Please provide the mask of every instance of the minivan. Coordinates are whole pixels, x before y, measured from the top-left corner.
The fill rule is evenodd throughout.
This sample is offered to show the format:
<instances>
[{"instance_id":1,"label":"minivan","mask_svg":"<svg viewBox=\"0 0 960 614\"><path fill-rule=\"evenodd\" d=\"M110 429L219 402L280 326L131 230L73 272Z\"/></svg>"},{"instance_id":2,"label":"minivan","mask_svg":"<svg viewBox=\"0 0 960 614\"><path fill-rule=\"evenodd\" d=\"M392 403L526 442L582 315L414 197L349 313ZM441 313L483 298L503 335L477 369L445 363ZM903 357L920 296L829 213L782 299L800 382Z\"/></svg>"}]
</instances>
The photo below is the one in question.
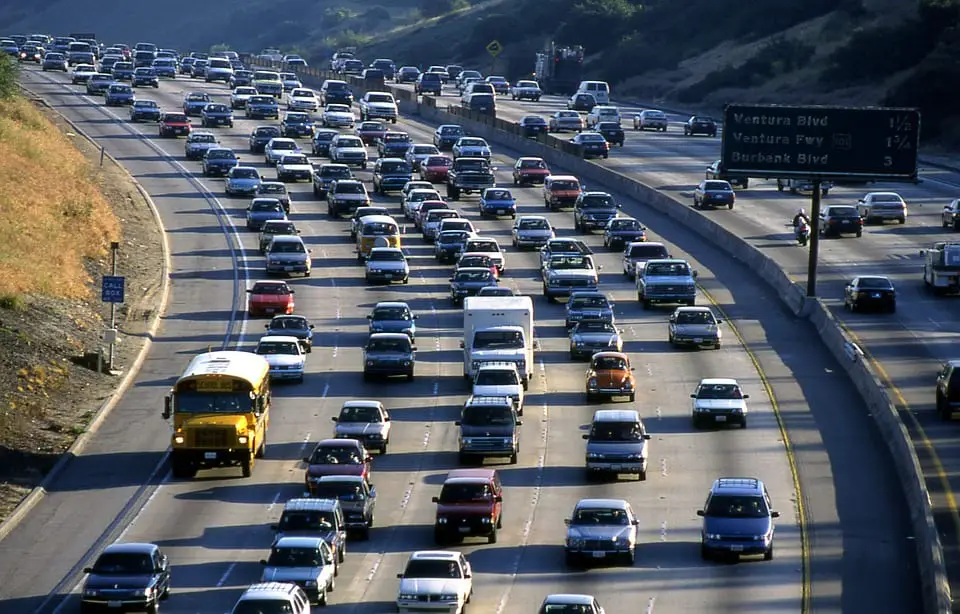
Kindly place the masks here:
<instances>
[{"instance_id":1,"label":"minivan","mask_svg":"<svg viewBox=\"0 0 960 614\"><path fill-rule=\"evenodd\" d=\"M495 118L496 114L496 105L495 96L491 94L481 93L476 93L469 96L467 107L472 111L480 114L489 115Z\"/></svg>"},{"instance_id":2,"label":"minivan","mask_svg":"<svg viewBox=\"0 0 960 614\"><path fill-rule=\"evenodd\" d=\"M610 103L610 89L608 83L604 81L581 81L576 94L584 93L593 95L598 104L605 105Z\"/></svg>"}]
</instances>

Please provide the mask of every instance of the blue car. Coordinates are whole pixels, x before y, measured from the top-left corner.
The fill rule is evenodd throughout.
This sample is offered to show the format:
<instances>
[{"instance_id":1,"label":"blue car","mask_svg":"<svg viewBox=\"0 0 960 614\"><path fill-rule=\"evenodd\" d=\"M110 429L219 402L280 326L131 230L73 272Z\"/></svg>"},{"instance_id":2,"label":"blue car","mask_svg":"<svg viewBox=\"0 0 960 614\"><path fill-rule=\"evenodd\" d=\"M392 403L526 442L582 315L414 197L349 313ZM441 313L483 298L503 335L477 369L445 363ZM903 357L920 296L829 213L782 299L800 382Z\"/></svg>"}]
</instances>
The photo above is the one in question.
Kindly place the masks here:
<instances>
[{"instance_id":1,"label":"blue car","mask_svg":"<svg viewBox=\"0 0 960 614\"><path fill-rule=\"evenodd\" d=\"M232 128L234 125L234 119L233 112L229 105L221 103L209 103L201 110L201 123L202 127L226 126Z\"/></svg>"},{"instance_id":2,"label":"blue car","mask_svg":"<svg viewBox=\"0 0 960 614\"><path fill-rule=\"evenodd\" d=\"M762 481L751 477L721 477L714 482L705 505L697 514L703 518L701 533L701 556L706 560L721 556L738 557L748 555L761 555L764 560L772 560L775 529L773 519L778 518L780 514L772 509L772 501Z\"/></svg>"},{"instance_id":3,"label":"blue car","mask_svg":"<svg viewBox=\"0 0 960 614\"><path fill-rule=\"evenodd\" d=\"M262 182L258 169L246 166L235 166L228 171L225 183L225 193L229 196L238 195L249 195L256 194L260 187Z\"/></svg>"},{"instance_id":4,"label":"blue car","mask_svg":"<svg viewBox=\"0 0 960 614\"><path fill-rule=\"evenodd\" d=\"M215 147L207 150L202 160L202 174L205 176L219 176L226 175L233 168L239 165L239 159L236 153L231 149L227 148Z\"/></svg>"},{"instance_id":5,"label":"blue car","mask_svg":"<svg viewBox=\"0 0 960 614\"><path fill-rule=\"evenodd\" d=\"M171 58L159 58L153 61L152 69L158 77L174 79L176 78L177 70L176 60Z\"/></svg>"},{"instance_id":6,"label":"blue car","mask_svg":"<svg viewBox=\"0 0 960 614\"><path fill-rule=\"evenodd\" d=\"M208 104L212 102L210 96L204 92L190 92L185 95L182 107L183 112L188 116L200 116L204 108Z\"/></svg>"},{"instance_id":7,"label":"blue car","mask_svg":"<svg viewBox=\"0 0 960 614\"><path fill-rule=\"evenodd\" d=\"M245 112L246 118L251 119L279 118L279 105L277 101L273 96L263 95L256 95L249 98L245 106Z\"/></svg>"},{"instance_id":8,"label":"blue car","mask_svg":"<svg viewBox=\"0 0 960 614\"><path fill-rule=\"evenodd\" d=\"M246 211L246 229L259 232L262 229L265 222L271 220L287 220L286 215L281 203L277 198L258 197L252 200Z\"/></svg>"},{"instance_id":9,"label":"blue car","mask_svg":"<svg viewBox=\"0 0 960 614\"><path fill-rule=\"evenodd\" d=\"M150 87L159 88L159 79L156 73L152 68L147 67L145 68L137 68L134 73L132 80L132 86L137 87L143 86Z\"/></svg>"},{"instance_id":10,"label":"blue car","mask_svg":"<svg viewBox=\"0 0 960 614\"><path fill-rule=\"evenodd\" d=\"M517 207L516 200L509 189L497 188L486 188L482 194L479 204L479 210L481 217L485 217L490 216L494 217L509 216L515 220L517 213Z\"/></svg>"},{"instance_id":11,"label":"blue car","mask_svg":"<svg viewBox=\"0 0 960 614\"><path fill-rule=\"evenodd\" d=\"M130 106L130 120L134 122L143 121L159 121L161 113L159 105L154 100L137 100Z\"/></svg>"},{"instance_id":12,"label":"blue car","mask_svg":"<svg viewBox=\"0 0 960 614\"><path fill-rule=\"evenodd\" d=\"M414 341L416 334L416 321L419 317L413 313L406 302L394 302L380 302L375 305L371 314L367 316L370 334L383 332L392 333L405 333Z\"/></svg>"},{"instance_id":13,"label":"blue car","mask_svg":"<svg viewBox=\"0 0 960 614\"><path fill-rule=\"evenodd\" d=\"M119 81L132 81L134 75L135 69L133 62L117 62L113 65L112 74L115 79Z\"/></svg>"},{"instance_id":14,"label":"blue car","mask_svg":"<svg viewBox=\"0 0 960 614\"><path fill-rule=\"evenodd\" d=\"M114 83L109 86L105 93L105 102L106 106L120 106L133 105L135 102L135 95L131 86L124 84Z\"/></svg>"},{"instance_id":15,"label":"blue car","mask_svg":"<svg viewBox=\"0 0 960 614\"><path fill-rule=\"evenodd\" d=\"M312 137L314 129L314 121L308 113L304 112L287 112L281 122L281 130L282 136L291 138L304 137Z\"/></svg>"}]
</instances>

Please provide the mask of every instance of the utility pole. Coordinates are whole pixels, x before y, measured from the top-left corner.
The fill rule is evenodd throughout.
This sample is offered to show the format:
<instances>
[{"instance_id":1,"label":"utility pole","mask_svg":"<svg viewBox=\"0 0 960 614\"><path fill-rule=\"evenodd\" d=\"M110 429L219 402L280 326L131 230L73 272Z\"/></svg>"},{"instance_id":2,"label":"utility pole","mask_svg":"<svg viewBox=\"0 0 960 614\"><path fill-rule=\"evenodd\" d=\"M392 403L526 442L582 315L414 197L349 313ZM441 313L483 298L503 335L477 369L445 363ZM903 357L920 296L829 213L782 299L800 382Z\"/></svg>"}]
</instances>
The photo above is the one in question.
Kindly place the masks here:
<instances>
[{"instance_id":1,"label":"utility pole","mask_svg":"<svg viewBox=\"0 0 960 614\"><path fill-rule=\"evenodd\" d=\"M820 228L821 191L822 181L819 177L813 180L813 187L811 213L811 230L810 245L808 265L808 275L806 296L814 299L817 295L817 276Z\"/></svg>"},{"instance_id":2,"label":"utility pole","mask_svg":"<svg viewBox=\"0 0 960 614\"><path fill-rule=\"evenodd\" d=\"M110 302L110 326L111 334L109 347L108 364L108 371L113 372L114 368L116 337L116 302ZM111 276L117 277L119 242L111 242L112 270Z\"/></svg>"}]
</instances>

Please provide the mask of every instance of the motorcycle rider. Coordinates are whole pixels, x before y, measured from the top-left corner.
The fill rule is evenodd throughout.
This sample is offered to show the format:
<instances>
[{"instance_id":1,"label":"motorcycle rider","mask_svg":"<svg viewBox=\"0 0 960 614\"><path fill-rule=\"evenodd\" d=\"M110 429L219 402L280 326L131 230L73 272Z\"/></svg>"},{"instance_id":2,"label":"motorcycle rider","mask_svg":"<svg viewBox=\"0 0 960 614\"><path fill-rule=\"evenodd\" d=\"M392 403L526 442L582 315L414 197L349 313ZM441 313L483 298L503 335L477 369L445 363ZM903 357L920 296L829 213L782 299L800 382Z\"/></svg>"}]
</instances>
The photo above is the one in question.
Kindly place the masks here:
<instances>
[{"instance_id":1,"label":"motorcycle rider","mask_svg":"<svg viewBox=\"0 0 960 614\"><path fill-rule=\"evenodd\" d=\"M796 214L793 219L793 226L795 229L799 226L801 221L802 221L809 226L810 222L803 208L800 208Z\"/></svg>"},{"instance_id":2,"label":"motorcycle rider","mask_svg":"<svg viewBox=\"0 0 960 614\"><path fill-rule=\"evenodd\" d=\"M793 219L793 225L796 239L801 245L805 245L809 237L810 229L810 223L808 218L805 213L804 209L800 208Z\"/></svg>"}]
</instances>

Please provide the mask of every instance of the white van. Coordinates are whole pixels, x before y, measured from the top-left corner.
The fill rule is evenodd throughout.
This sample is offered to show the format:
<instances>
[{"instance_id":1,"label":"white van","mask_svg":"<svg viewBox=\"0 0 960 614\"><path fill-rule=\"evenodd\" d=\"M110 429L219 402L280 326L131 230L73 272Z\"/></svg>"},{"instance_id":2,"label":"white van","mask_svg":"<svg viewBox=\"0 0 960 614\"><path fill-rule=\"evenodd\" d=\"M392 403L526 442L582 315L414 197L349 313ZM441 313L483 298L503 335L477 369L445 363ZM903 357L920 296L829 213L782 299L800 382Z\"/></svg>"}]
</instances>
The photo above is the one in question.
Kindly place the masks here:
<instances>
[{"instance_id":1,"label":"white van","mask_svg":"<svg viewBox=\"0 0 960 614\"><path fill-rule=\"evenodd\" d=\"M593 95L598 104L605 105L610 103L610 89L608 83L603 81L581 81L576 94L584 93Z\"/></svg>"}]
</instances>

